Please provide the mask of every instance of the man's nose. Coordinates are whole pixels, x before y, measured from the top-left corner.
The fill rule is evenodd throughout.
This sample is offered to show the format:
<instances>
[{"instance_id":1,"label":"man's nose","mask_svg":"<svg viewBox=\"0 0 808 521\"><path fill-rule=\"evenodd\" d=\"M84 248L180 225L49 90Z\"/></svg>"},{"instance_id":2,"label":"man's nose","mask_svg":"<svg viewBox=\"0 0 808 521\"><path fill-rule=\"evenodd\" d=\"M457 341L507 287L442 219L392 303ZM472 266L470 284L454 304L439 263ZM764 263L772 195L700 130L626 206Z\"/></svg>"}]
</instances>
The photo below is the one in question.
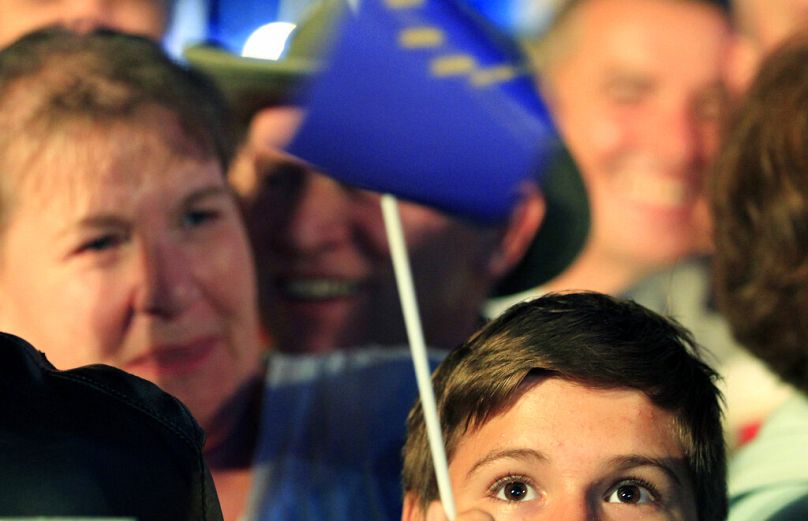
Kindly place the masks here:
<instances>
[{"instance_id":1,"label":"man's nose","mask_svg":"<svg viewBox=\"0 0 808 521\"><path fill-rule=\"evenodd\" d=\"M706 166L709 158L706 127L710 124L703 121L687 106L670 108L660 116L659 129L655 134L658 148L662 155L662 162L685 174L694 173L700 173Z\"/></svg>"},{"instance_id":2,"label":"man's nose","mask_svg":"<svg viewBox=\"0 0 808 521\"><path fill-rule=\"evenodd\" d=\"M173 244L171 239L166 238L141 246L138 282L135 299L135 307L140 312L169 319L180 315L200 298L202 293L193 274L193 261L183 251L181 245Z\"/></svg>"},{"instance_id":3,"label":"man's nose","mask_svg":"<svg viewBox=\"0 0 808 521\"><path fill-rule=\"evenodd\" d=\"M287 247L299 254L315 254L342 245L351 239L350 225L352 208L348 189L324 175L312 172L308 174L295 205L291 210L285 232L282 234Z\"/></svg>"}]
</instances>

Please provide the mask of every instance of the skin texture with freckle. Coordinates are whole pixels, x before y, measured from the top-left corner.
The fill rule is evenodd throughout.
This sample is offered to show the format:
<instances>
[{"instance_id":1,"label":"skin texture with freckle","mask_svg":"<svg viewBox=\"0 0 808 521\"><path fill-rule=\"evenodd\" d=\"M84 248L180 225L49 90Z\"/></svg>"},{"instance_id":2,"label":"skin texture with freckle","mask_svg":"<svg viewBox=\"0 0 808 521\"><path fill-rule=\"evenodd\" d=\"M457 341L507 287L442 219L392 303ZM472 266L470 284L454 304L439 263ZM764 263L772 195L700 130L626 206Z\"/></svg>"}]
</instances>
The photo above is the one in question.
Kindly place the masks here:
<instances>
[{"instance_id":1,"label":"skin texture with freckle","mask_svg":"<svg viewBox=\"0 0 808 521\"><path fill-rule=\"evenodd\" d=\"M654 406L640 391L593 389L558 378L549 378L534 385L522 394L514 406L462 439L450 464L450 474L459 511L475 508L491 513L498 521L514 519L575 519L652 520L696 520L695 503L682 451L673 433L673 415ZM622 485L630 488L623 493L635 493L638 502L634 504L621 499L617 491ZM509 499L508 485L526 493L521 500ZM661 462L667 469L643 462L629 462L630 458Z\"/></svg>"}]
</instances>

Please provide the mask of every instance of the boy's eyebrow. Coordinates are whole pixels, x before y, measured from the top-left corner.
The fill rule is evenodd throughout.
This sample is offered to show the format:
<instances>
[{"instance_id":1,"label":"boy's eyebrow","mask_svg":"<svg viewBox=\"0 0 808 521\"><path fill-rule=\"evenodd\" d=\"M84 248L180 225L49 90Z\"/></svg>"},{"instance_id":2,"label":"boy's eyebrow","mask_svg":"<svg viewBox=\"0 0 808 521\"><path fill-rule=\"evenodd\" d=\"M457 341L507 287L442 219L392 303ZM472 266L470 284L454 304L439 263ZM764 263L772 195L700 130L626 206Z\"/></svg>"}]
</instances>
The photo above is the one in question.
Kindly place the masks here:
<instances>
[{"instance_id":1,"label":"boy's eyebrow","mask_svg":"<svg viewBox=\"0 0 808 521\"><path fill-rule=\"evenodd\" d=\"M609 460L607 465L611 468L622 471L633 469L639 467L653 467L659 469L671 478L677 485L682 486L682 481L674 469L672 465L669 464L667 460L640 455L628 455L626 456L618 456Z\"/></svg>"},{"instance_id":2,"label":"boy's eyebrow","mask_svg":"<svg viewBox=\"0 0 808 521\"><path fill-rule=\"evenodd\" d=\"M550 460L546 455L538 451L526 448L524 449L515 449L495 450L490 452L481 459L475 463L467 473L466 478L470 477L481 468L501 459L511 459L520 460L531 459L540 462L546 462Z\"/></svg>"}]
</instances>

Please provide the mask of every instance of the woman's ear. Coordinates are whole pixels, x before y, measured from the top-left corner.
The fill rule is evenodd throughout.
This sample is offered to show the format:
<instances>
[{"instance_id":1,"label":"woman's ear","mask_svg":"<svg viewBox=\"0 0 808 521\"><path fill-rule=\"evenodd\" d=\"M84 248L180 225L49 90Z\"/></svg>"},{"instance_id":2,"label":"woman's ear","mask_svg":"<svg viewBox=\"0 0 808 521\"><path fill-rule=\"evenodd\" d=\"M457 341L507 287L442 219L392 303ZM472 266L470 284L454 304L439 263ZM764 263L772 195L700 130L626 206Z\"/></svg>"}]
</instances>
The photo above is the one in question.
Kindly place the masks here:
<instances>
[{"instance_id":1,"label":"woman's ear","mask_svg":"<svg viewBox=\"0 0 808 521\"><path fill-rule=\"evenodd\" d=\"M537 233L545 215L546 207L545 200L537 185L531 182L526 184L522 190L520 200L512 211L509 219L501 233L499 243L489 259L487 268L490 276L496 280L504 276L520 262Z\"/></svg>"}]
</instances>

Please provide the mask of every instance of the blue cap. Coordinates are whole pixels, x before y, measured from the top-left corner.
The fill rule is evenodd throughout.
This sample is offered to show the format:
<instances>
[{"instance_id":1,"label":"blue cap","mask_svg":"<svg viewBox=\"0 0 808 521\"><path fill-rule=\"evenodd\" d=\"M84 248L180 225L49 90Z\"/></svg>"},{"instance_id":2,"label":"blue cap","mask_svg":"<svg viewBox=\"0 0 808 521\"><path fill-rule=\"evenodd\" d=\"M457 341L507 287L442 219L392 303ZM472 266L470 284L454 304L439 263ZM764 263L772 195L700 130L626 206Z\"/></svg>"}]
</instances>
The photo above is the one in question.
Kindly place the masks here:
<instances>
[{"instance_id":1,"label":"blue cap","mask_svg":"<svg viewBox=\"0 0 808 521\"><path fill-rule=\"evenodd\" d=\"M528 66L514 43L496 33L476 16L452 0L364 0L358 12L343 13L328 62L306 97L307 115L287 151L347 184L395 195L484 223L507 220L525 182L535 182L560 143L546 107L537 94Z\"/></svg>"}]
</instances>

